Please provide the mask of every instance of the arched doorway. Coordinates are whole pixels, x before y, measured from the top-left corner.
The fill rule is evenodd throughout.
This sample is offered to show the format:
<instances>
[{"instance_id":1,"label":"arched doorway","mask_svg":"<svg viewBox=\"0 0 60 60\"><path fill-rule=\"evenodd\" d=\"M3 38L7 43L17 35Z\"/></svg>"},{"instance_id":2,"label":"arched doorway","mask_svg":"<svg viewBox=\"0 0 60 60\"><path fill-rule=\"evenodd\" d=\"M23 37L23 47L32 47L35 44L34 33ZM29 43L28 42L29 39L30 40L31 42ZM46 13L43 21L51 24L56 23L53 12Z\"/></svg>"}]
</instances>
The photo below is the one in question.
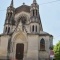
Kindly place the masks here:
<instances>
[{"instance_id":1,"label":"arched doorway","mask_svg":"<svg viewBox=\"0 0 60 60\"><path fill-rule=\"evenodd\" d=\"M26 33L24 33L20 30L15 32L14 33L12 36L12 48L11 49L12 51L10 57L11 55L11 60L24 60L27 56L28 44L27 40L27 36L24 34Z\"/></svg>"},{"instance_id":2,"label":"arched doorway","mask_svg":"<svg viewBox=\"0 0 60 60\"><path fill-rule=\"evenodd\" d=\"M22 43L18 43L16 46L16 59L19 60L23 60L24 54L24 44Z\"/></svg>"}]
</instances>

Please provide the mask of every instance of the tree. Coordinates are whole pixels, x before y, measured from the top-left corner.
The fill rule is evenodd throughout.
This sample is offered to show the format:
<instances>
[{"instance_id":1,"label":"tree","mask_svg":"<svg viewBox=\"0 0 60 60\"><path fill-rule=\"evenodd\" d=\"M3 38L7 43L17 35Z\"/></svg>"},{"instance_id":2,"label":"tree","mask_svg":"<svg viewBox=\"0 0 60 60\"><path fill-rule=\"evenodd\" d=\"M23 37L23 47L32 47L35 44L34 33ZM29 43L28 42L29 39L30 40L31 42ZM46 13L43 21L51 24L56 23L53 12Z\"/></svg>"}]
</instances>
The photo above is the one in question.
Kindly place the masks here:
<instances>
[{"instance_id":1,"label":"tree","mask_svg":"<svg viewBox=\"0 0 60 60\"><path fill-rule=\"evenodd\" d=\"M55 58L56 60L60 60L60 40L54 47Z\"/></svg>"}]
</instances>

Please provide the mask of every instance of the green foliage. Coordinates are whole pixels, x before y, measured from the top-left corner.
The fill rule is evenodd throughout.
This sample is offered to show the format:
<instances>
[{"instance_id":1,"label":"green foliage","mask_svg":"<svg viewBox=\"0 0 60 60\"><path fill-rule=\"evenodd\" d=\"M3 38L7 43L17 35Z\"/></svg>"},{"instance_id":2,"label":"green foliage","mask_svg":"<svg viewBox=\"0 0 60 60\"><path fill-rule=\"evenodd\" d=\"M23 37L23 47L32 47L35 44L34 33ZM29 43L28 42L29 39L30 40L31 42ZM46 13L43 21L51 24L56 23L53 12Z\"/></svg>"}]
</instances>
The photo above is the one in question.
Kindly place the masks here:
<instances>
[{"instance_id":1,"label":"green foliage","mask_svg":"<svg viewBox=\"0 0 60 60\"><path fill-rule=\"evenodd\" d=\"M60 60L60 40L54 47L55 58L56 60Z\"/></svg>"}]
</instances>

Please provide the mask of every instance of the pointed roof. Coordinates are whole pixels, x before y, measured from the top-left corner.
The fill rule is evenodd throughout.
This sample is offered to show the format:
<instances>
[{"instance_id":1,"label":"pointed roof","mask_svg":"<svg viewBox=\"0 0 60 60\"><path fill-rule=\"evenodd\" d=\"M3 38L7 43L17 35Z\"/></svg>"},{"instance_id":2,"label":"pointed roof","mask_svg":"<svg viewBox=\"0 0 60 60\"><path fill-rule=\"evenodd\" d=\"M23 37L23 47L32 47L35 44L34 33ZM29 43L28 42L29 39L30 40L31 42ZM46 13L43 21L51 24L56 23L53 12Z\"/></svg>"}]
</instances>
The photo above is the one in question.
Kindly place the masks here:
<instances>
[{"instance_id":1,"label":"pointed roof","mask_svg":"<svg viewBox=\"0 0 60 60\"><path fill-rule=\"evenodd\" d=\"M12 0L10 6L13 6L13 0Z\"/></svg>"},{"instance_id":2,"label":"pointed roof","mask_svg":"<svg viewBox=\"0 0 60 60\"><path fill-rule=\"evenodd\" d=\"M36 3L36 0L33 0L33 3Z\"/></svg>"}]
</instances>

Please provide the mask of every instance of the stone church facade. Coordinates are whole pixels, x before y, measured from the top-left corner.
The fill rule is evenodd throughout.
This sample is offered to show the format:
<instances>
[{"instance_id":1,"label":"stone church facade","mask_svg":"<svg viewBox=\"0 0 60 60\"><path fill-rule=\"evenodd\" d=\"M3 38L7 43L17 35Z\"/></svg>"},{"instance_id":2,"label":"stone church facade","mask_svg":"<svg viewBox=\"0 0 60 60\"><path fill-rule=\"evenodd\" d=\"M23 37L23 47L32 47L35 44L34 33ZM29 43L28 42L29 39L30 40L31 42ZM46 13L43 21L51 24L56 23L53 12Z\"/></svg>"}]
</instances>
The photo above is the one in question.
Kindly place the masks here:
<instances>
[{"instance_id":1,"label":"stone church facade","mask_svg":"<svg viewBox=\"0 0 60 60\"><path fill-rule=\"evenodd\" d=\"M20 6L16 8L14 8L13 4L13 0L12 0L10 5L7 9L6 17L4 25L4 29L2 34L0 34L0 59L7 60L7 59L14 60L49 60L49 57L50 51L53 45L53 36L50 34L43 31L43 29L40 16L39 11L39 6L36 1L37 0L33 0L33 4L32 2L31 6L24 5L26 4L24 2L23 5Z\"/></svg>"}]
</instances>

